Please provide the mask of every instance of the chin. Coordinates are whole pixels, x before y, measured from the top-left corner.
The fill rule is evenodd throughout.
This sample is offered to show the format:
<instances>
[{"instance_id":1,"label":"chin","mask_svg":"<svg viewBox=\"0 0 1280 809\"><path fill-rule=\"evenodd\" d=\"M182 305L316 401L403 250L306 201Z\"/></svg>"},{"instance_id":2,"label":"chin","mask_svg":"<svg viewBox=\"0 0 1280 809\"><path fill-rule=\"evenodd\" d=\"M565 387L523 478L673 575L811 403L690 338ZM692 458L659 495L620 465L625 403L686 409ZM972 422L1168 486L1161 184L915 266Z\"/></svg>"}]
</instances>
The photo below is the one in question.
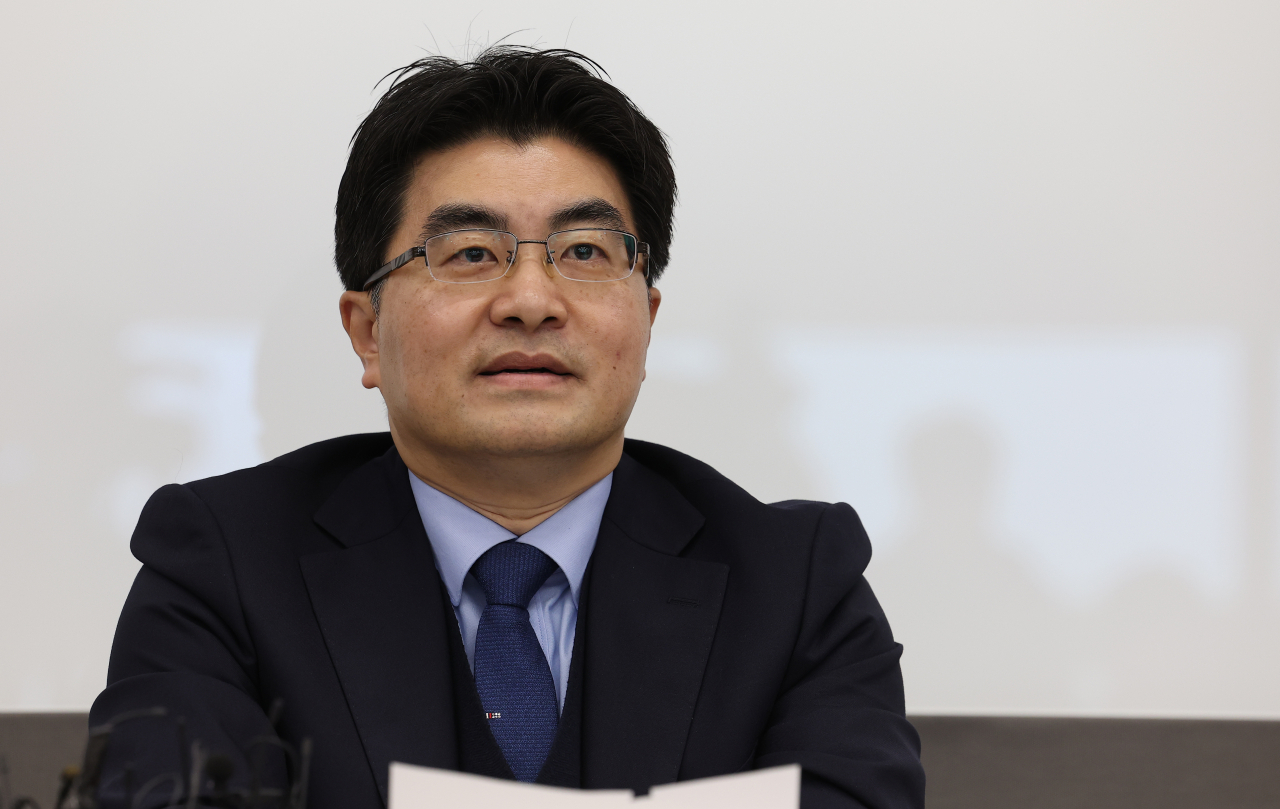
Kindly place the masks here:
<instances>
[{"instance_id":1,"label":"chin","mask_svg":"<svg viewBox=\"0 0 1280 809\"><path fill-rule=\"evenodd\" d=\"M621 434L625 421L591 419L587 413L508 413L467 425L459 432L457 445L464 445L468 451L490 456L515 458L522 457L551 456L589 451L609 442L612 436Z\"/></svg>"},{"instance_id":2,"label":"chin","mask_svg":"<svg viewBox=\"0 0 1280 809\"><path fill-rule=\"evenodd\" d=\"M544 457L579 452L597 447L606 440L607 436L576 431L562 431L542 429L507 429L474 436L473 450L479 454L508 458L529 457Z\"/></svg>"},{"instance_id":3,"label":"chin","mask_svg":"<svg viewBox=\"0 0 1280 809\"><path fill-rule=\"evenodd\" d=\"M425 409L407 419L392 419L407 428L400 431L406 438L416 434L416 443L447 455L499 458L545 457L586 452L599 449L615 439L620 440L631 409L614 406L613 415L602 417L600 405L579 407L537 407L463 408L440 414L443 418L424 417Z\"/></svg>"}]
</instances>

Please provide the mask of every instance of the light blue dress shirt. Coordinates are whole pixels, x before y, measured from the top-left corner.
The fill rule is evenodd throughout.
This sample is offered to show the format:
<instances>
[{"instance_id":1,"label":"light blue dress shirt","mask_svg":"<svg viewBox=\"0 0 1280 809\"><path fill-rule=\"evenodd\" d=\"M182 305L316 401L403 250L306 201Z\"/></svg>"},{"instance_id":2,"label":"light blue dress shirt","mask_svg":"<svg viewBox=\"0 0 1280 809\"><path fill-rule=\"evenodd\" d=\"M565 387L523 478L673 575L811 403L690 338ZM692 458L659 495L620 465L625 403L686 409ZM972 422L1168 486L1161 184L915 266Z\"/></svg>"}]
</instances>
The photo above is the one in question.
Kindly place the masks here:
<instances>
[{"instance_id":1,"label":"light blue dress shirt","mask_svg":"<svg viewBox=\"0 0 1280 809\"><path fill-rule=\"evenodd\" d=\"M575 636L578 605L583 577L597 538L612 481L612 473L576 497L548 519L518 538L547 554L559 566L532 598L529 608L530 622L549 664L561 711L564 703ZM469 571L476 560L493 546L517 536L461 502L429 486L410 471L410 483L421 519L432 545L435 561L457 618L468 660L474 672L474 648L479 619L487 603L483 590Z\"/></svg>"}]
</instances>

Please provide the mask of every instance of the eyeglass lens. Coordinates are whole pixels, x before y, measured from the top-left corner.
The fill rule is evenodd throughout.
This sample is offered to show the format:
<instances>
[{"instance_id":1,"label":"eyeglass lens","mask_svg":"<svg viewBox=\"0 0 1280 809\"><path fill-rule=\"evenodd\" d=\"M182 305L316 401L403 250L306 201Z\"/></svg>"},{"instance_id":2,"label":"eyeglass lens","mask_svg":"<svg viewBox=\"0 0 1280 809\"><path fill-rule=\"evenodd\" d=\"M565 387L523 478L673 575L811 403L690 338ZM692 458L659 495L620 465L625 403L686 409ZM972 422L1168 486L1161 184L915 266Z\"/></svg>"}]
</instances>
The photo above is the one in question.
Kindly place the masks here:
<instances>
[{"instance_id":1,"label":"eyeglass lens","mask_svg":"<svg viewBox=\"0 0 1280 809\"><path fill-rule=\"evenodd\" d=\"M442 234L427 240L425 246L427 266L435 279L453 283L474 283L493 280L503 276L514 262L518 245L515 235L506 232L480 229L469 229ZM630 234L604 229L578 229L553 234L547 239L546 250L559 273L567 279L585 281L611 281L628 277L634 269L636 257L636 241Z\"/></svg>"}]
</instances>

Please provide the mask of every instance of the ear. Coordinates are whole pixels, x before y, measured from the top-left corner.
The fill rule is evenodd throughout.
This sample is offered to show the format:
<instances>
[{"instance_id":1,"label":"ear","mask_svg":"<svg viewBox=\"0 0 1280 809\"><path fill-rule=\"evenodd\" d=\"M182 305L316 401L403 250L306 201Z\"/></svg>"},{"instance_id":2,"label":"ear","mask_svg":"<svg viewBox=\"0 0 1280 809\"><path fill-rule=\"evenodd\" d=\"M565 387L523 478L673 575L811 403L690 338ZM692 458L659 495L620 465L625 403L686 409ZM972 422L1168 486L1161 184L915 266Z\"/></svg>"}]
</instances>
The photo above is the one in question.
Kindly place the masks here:
<instances>
[{"instance_id":1,"label":"ear","mask_svg":"<svg viewBox=\"0 0 1280 809\"><path fill-rule=\"evenodd\" d=\"M649 311L650 324L651 328L655 320L661 302L662 296L660 290L655 287L648 287L646 291ZM647 361L646 366L642 371L641 381L647 380ZM649 338L649 342L651 342L652 331L650 331Z\"/></svg>"},{"instance_id":2,"label":"ear","mask_svg":"<svg viewBox=\"0 0 1280 809\"><path fill-rule=\"evenodd\" d=\"M360 357L364 369L361 381L364 387L371 389L380 386L380 370L378 344L378 324L368 292L345 291L340 297L339 306L343 326L348 334L354 351Z\"/></svg>"}]
</instances>

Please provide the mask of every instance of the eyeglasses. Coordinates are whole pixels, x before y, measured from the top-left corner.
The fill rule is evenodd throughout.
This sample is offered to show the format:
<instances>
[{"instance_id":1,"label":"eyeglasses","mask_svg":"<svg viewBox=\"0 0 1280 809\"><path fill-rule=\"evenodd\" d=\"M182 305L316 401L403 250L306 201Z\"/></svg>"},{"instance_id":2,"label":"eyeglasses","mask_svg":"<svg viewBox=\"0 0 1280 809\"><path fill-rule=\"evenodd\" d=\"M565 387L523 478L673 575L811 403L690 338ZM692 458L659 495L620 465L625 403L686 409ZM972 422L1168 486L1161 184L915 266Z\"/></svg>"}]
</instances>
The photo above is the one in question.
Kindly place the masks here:
<instances>
[{"instance_id":1,"label":"eyeglasses","mask_svg":"<svg viewBox=\"0 0 1280 809\"><path fill-rule=\"evenodd\" d=\"M629 233L608 229L575 229L552 233L544 240L520 240L512 233L488 229L464 229L440 234L427 239L424 244L404 252L372 274L362 287L366 290L392 272L418 257L424 257L432 278L445 283L464 284L487 282L503 278L514 264L519 244L540 244L545 247L547 260L565 279L587 282L602 282L626 279L633 273L640 255L648 256L649 246Z\"/></svg>"}]
</instances>

